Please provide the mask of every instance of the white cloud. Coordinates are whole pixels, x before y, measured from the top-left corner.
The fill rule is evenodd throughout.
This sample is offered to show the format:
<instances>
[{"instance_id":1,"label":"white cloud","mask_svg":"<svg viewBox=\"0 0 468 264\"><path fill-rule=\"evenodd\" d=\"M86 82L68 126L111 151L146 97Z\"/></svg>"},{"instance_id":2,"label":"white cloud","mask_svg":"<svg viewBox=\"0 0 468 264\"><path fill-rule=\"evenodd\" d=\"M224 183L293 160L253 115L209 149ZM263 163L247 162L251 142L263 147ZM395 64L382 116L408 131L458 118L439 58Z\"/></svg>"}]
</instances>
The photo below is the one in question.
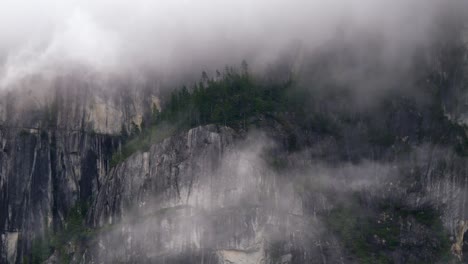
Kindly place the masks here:
<instances>
[{"instance_id":1,"label":"white cloud","mask_svg":"<svg viewBox=\"0 0 468 264\"><path fill-rule=\"evenodd\" d=\"M63 25L57 26L55 31L45 45L41 45L40 41L30 42L17 51L9 54L3 68L2 78L0 80L0 87L8 87L24 77L39 73L49 76L59 72L61 68L67 70L67 64L72 65L78 64L100 71L108 71L114 69L117 64L118 58L119 40L117 36L111 32L99 27L91 17L77 8L70 17L65 21Z\"/></svg>"},{"instance_id":2,"label":"white cloud","mask_svg":"<svg viewBox=\"0 0 468 264\"><path fill-rule=\"evenodd\" d=\"M102 70L115 70L115 66L126 68L150 67L153 71L171 74L189 70L198 72L202 69L220 68L227 64L237 64L246 57L251 64L268 62L277 57L277 53L294 41L302 41L305 47L312 48L322 44L335 34L338 28L345 26L350 36L359 31L378 32L387 40L389 57L397 57L401 50L411 48L418 42L423 42L430 36L429 31L435 12L454 3L458 4L457 0L397 0L393 1L379 0L249 0L227 1L203 0L199 1L183 0L160 1L140 0L61 0L40 0L36 1L18 0L1 0L0 10L0 66L3 60L3 73L1 82L4 86L19 76L45 70L51 65L76 62Z\"/></svg>"}]
</instances>

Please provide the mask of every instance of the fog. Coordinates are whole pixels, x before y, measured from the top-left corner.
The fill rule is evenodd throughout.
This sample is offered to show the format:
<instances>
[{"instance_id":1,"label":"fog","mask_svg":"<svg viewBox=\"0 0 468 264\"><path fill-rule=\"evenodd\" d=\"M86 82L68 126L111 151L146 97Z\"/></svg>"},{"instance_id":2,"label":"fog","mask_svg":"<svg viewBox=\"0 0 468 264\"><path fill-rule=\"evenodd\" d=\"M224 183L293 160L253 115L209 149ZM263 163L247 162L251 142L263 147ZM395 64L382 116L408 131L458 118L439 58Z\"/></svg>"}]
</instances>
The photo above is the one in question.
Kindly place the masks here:
<instances>
[{"instance_id":1,"label":"fog","mask_svg":"<svg viewBox=\"0 0 468 264\"><path fill-rule=\"evenodd\" d=\"M164 104L165 94L147 83L147 79L157 85L198 80L202 70L213 76L216 69L239 65L245 59L255 74L261 75L285 68L300 76L296 88L314 89L314 112L323 114L325 124L318 114L311 122L314 127L301 130L312 142L294 154L279 143L288 144L296 122L288 113L272 125L278 138L255 131L224 132L226 137L216 142L218 134L209 130L206 136L174 136L144 152L137 152L112 169L100 185L87 220L96 230L97 238L91 246L91 254L111 262L144 258L153 259L195 250L211 249L227 258L230 249L256 254L271 246L263 243L283 241L306 247L310 243L335 240L327 220L333 210L347 207L376 215L383 210L370 206L382 203L401 205L409 210L419 210L428 204L440 211L444 226L452 235L456 226L455 219L466 219L465 204L468 197L464 175L466 160L447 148L432 144L431 136L446 128L446 123L431 125L439 120L417 107L394 112L396 117L378 116L385 111L379 110L343 122L343 128L334 128L335 113L359 112L385 90L394 89L415 91L417 84L424 87L429 70L418 76L416 58L430 62L430 56L446 56L434 52L436 43L450 42L449 36L460 36L451 22L468 16L468 1L463 0L160 0L0 0L0 121L18 128L31 127L45 135L51 130L48 142L56 141L58 131L85 131L107 135L130 131L130 126L140 126L154 105ZM318 93L334 87L354 89L350 96L345 93L334 101ZM370 139L366 135L379 134L381 123L396 142L387 147L387 134ZM399 147L411 146L413 137L421 144L399 155ZM302 143L294 133L294 145ZM442 71L450 66L433 65ZM411 126L413 119L424 124ZM314 244L311 252L323 249ZM331 246L340 252L343 245ZM399 122L401 126L386 123Z\"/></svg>"},{"instance_id":2,"label":"fog","mask_svg":"<svg viewBox=\"0 0 468 264\"><path fill-rule=\"evenodd\" d=\"M287 243L306 248L308 253L338 261L346 250L333 236L329 221L331 212L344 207L353 208L354 217L362 217L363 213L380 212L377 205L383 201L388 204L416 210L430 205L441 210L446 229L455 229L454 219L463 219L464 210L458 205L466 196L466 187L450 177L445 177L438 167L444 164L465 163L464 159L456 161L450 150L431 145L423 145L415 148L405 156L393 161L378 161L366 160L356 163L342 161L332 165L321 160L311 160L309 154L313 149L285 156L274 156L275 149L279 147L267 134L254 130L243 139L225 147L219 160L210 158L210 154L199 154L179 164L178 188L167 188L163 193L151 192L133 198L123 210L102 218L109 226L98 233L99 243L90 247L91 254L106 262L124 261L129 262L153 262L161 259L168 260L175 256L190 257L194 263L208 257L210 253L216 253L220 259L241 263L238 259L260 259L266 250L271 250L275 243ZM132 188L149 191L158 179L153 174L146 183L132 182ZM288 166L288 170L278 170L271 167L271 158L278 159L284 158ZM133 159L127 160L121 169L130 167L145 154L137 154ZM199 175L190 168L197 163L204 168ZM416 185L407 183L415 179L423 185L422 189L415 192ZM151 151L157 151L161 146L155 145ZM450 173L459 174L453 166ZM96 215L106 215L99 211L95 211ZM320 243L326 244L324 252ZM194 181L189 181L186 177L193 177ZM210 146L206 151L217 149ZM230 256L229 252L235 252L234 257ZM154 153L148 153L149 157L154 157ZM426 172L419 175L417 171ZM363 208L370 206L369 211Z\"/></svg>"},{"instance_id":3,"label":"fog","mask_svg":"<svg viewBox=\"0 0 468 264\"><path fill-rule=\"evenodd\" d=\"M288 0L190 1L186 0L162 1L136 0L65 1L53 0L34 1L18 0L3 0L0 6L0 87L9 87L22 78L36 74L51 76L62 73L75 65L101 73L149 73L168 78L175 78L184 74L198 74L203 70L213 71L228 65L237 65L245 58L257 71L276 61L279 55L298 43L307 52L312 52L321 47L330 45L340 35L347 39L359 40L364 35L378 37L384 46L381 54L389 64L410 56L414 50L422 49L432 38L440 14L454 16L456 12L464 12L466 5L463 1L417 0L409 2L404 0L389 1L379 0L342 0L320 1Z\"/></svg>"}]
</instances>

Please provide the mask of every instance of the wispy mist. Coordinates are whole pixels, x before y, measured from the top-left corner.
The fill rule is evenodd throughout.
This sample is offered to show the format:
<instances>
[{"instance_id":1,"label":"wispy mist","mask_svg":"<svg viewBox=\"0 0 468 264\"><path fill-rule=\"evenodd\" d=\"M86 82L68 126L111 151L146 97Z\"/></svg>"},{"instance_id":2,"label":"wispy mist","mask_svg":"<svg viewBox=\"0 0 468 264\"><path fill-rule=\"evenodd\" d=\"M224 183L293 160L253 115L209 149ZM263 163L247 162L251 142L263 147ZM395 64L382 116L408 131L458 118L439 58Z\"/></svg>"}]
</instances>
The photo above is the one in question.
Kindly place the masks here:
<instances>
[{"instance_id":1,"label":"wispy mist","mask_svg":"<svg viewBox=\"0 0 468 264\"><path fill-rule=\"evenodd\" d=\"M122 193L127 193L131 189L139 195L119 203L120 198L98 197L98 204L115 204L119 209L116 213L93 211L97 226L110 225L100 230L95 246L90 248L90 254L110 262L120 259L126 261L152 261L185 255L208 259L210 254L216 254L217 258L236 263L244 258L259 259L266 256L265 250L271 255L276 243L302 247L325 258L339 259L345 250L341 242L337 242L329 222L336 221L332 213L343 208L352 208L352 214L346 217L365 218L367 214L386 214L379 206L389 202L402 210L420 210L429 204L441 210L445 228L452 229L455 225L453 213L460 214L460 194L465 192L456 180L445 177L445 164L455 164L462 161L455 158L450 150L431 145L420 146L395 161L376 161L366 160L356 163L342 161L332 164L310 158L311 149L290 155L275 155L279 146L264 133L251 131L245 140L231 142L220 149L219 142L230 142L228 130L223 130L228 138L220 139L216 133L206 139L209 148L179 163L176 183L169 179L171 188L166 188L163 193L154 192L162 180L175 175L154 174L162 171L151 167L164 167L170 165L165 148L178 140L174 139L153 147L149 153L140 153L125 162L109 180L109 186L118 186L122 176L134 172L132 179L126 179L132 183L123 185ZM273 161L283 160L287 170L278 170ZM196 149L200 142L188 140L189 149ZM458 174L456 167L451 167L450 173ZM322 251L321 242L328 248L328 252ZM194 129L190 134L200 133L200 129ZM154 162L148 164L148 157ZM443 201L440 196L447 197ZM156 166L154 160L159 160Z\"/></svg>"},{"instance_id":2,"label":"wispy mist","mask_svg":"<svg viewBox=\"0 0 468 264\"><path fill-rule=\"evenodd\" d=\"M48 0L37 2L5 0L0 11L0 37L1 87L10 86L19 79L32 74L55 74L74 65L80 65L95 71L109 73L147 71L170 78L187 72L199 74L200 70L211 70L238 63L245 58L253 65L260 68L273 61L293 43L300 43L304 50L309 52L329 43L339 34L354 40L362 39L363 35L373 35L385 44L382 53L387 61L395 61L411 55L412 51L423 47L431 38L438 15L448 9L450 15L463 9L463 1L443 1L439 0L421 1L378 1L362 0L304 1L300 0L286 1L275 0L239 1L148 1L144 0L130 1L60 1Z\"/></svg>"}]
</instances>

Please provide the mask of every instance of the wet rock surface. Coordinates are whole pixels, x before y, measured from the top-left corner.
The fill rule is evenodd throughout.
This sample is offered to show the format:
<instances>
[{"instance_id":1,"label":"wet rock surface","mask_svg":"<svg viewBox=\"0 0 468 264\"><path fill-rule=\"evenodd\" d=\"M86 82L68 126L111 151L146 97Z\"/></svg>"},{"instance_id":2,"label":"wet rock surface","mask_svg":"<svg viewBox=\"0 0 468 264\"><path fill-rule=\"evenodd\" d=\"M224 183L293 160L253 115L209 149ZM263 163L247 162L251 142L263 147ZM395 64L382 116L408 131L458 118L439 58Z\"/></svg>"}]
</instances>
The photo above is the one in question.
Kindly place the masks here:
<instances>
[{"instance_id":1,"label":"wet rock surface","mask_svg":"<svg viewBox=\"0 0 468 264\"><path fill-rule=\"evenodd\" d=\"M65 76L51 80L37 79L26 80L13 90L2 90L0 99L0 263L20 263L30 261L33 240L44 236L45 234L63 229L65 221L71 210L80 204L89 204L94 199L110 168L111 156L122 143L121 131L129 131L140 124L145 114L142 109L147 106L143 101L150 103L142 90L138 89L139 93L124 89L129 85L117 82L111 83L96 77L78 74L73 76ZM108 89L112 84L116 89Z\"/></svg>"}]
</instances>

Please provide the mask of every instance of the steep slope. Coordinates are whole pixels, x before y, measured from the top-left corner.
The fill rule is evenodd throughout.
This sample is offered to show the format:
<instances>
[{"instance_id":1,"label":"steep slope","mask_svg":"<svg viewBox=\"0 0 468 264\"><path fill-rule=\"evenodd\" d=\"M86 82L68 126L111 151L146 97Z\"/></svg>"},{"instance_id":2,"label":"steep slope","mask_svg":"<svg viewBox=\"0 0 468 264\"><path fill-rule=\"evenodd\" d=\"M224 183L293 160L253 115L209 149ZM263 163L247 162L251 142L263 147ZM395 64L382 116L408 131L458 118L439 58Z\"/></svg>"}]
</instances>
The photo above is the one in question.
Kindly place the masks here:
<instances>
[{"instance_id":1,"label":"steep slope","mask_svg":"<svg viewBox=\"0 0 468 264\"><path fill-rule=\"evenodd\" d=\"M151 98L138 93L143 89L125 90L118 81L114 80L115 89L95 76L75 74L50 80L40 79L24 80L23 86L7 91L1 91L0 108L0 230L0 263L21 263L31 261L31 249L48 234L62 229L71 210L80 204L89 204L99 189L105 176L109 170L112 153L120 147L122 130L131 130L132 125L140 123L144 114L142 107L146 106L146 98Z\"/></svg>"},{"instance_id":2,"label":"steep slope","mask_svg":"<svg viewBox=\"0 0 468 264\"><path fill-rule=\"evenodd\" d=\"M372 43L372 37L353 43L358 49L347 49L347 42L331 46L293 66L302 78L295 79L289 69L271 73L264 78L252 75L244 63L238 73L230 67L213 79L204 74L194 88L174 91L161 110L152 89L112 78L95 80L93 76L76 74L52 82L32 79L0 99L0 223L1 227L0 262L21 263L112 263L120 261L130 263L452 263L465 261L468 184L467 172L468 140L466 121L467 47L456 34L419 53L401 69L381 61L379 41ZM153 135L166 125L176 127L176 132L157 144ZM29 90L34 81L48 89Z\"/></svg>"},{"instance_id":3,"label":"steep slope","mask_svg":"<svg viewBox=\"0 0 468 264\"><path fill-rule=\"evenodd\" d=\"M447 262L450 256L449 234L457 234L457 222L466 218L465 203L468 194L465 181L466 159L458 157L449 149L434 145L416 146L406 153L392 151L391 158L378 161L364 160L354 163L343 160L328 164L314 158L317 146L299 153L289 152L283 143L288 137L283 126L275 121L262 120L259 127L265 132L245 133L211 125L192 129L152 146L148 152L136 153L112 170L106 179L88 215L88 222L95 230L90 238L83 241L75 240L66 249L72 262L97 262L208 263L367 263ZM49 261L53 263L61 258L57 252ZM321 139L318 144L334 144Z\"/></svg>"},{"instance_id":4,"label":"steep slope","mask_svg":"<svg viewBox=\"0 0 468 264\"><path fill-rule=\"evenodd\" d=\"M89 215L88 221L99 230L96 237L92 239L92 245L85 249L82 258L87 261L106 262L122 261L127 262L149 262L182 263L189 262L218 263L262 263L276 261L280 258L292 260L291 252L265 253L271 249L270 243L289 241L291 247L303 247L303 239L317 235L310 227L318 221L309 215L304 215L300 194L295 191L294 181L287 183L265 164L260 155L269 144L261 134L247 138L229 128L210 125L192 129L187 132L167 139L162 143L152 146L149 152L135 154L112 171L101 189ZM310 256L300 260L295 254L296 262L311 261ZM312 255L320 250L315 247L306 251ZM290 241L289 235L296 237ZM329 256L332 260L338 256Z\"/></svg>"}]
</instances>

